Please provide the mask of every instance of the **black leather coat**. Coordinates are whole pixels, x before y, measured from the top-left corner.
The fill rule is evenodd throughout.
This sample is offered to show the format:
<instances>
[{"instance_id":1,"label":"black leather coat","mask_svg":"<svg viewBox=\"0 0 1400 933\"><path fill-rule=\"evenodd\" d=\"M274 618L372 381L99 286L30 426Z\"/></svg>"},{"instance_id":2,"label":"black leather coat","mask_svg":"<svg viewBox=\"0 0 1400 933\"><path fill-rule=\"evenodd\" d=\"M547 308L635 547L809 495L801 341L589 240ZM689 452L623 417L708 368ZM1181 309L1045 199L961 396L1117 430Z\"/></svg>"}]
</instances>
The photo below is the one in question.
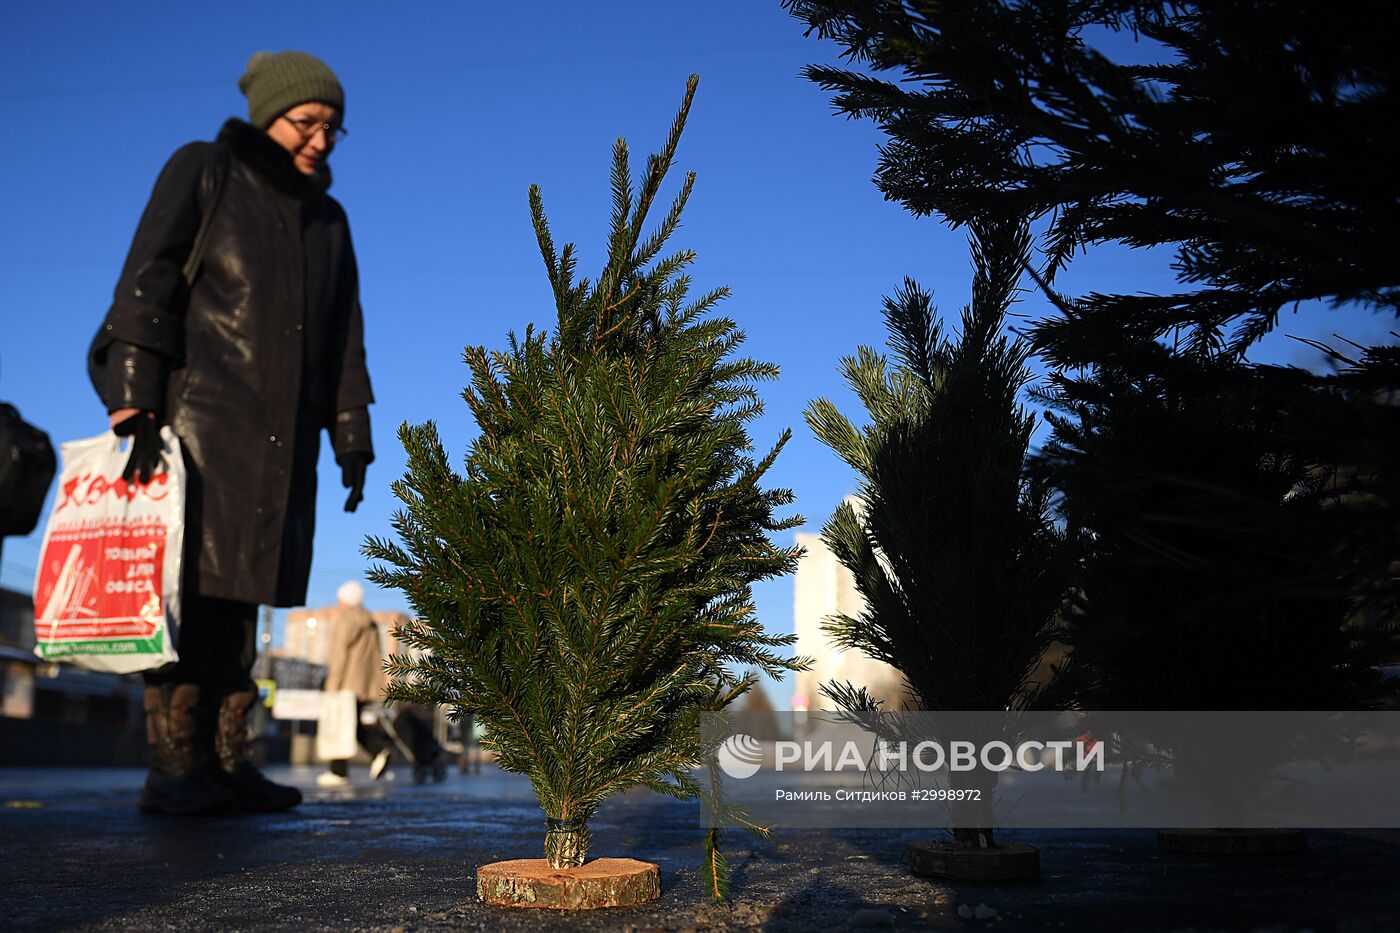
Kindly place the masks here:
<instances>
[{"instance_id":1,"label":"black leather coat","mask_svg":"<svg viewBox=\"0 0 1400 933\"><path fill-rule=\"evenodd\" d=\"M89 362L92 378L109 411L130 407L157 411L182 440L190 475L184 586L204 596L283 606L304 604L310 566L320 431L330 429L337 460L352 452L371 453L367 406L373 399L366 368L355 259L343 208L325 193L330 175L306 176L297 170L289 154L264 133L241 121L229 120L214 143L192 143L175 152L160 176L139 225L106 319L92 345ZM192 286L187 289L181 270L223 171L228 174L210 226L205 257Z\"/></svg>"}]
</instances>

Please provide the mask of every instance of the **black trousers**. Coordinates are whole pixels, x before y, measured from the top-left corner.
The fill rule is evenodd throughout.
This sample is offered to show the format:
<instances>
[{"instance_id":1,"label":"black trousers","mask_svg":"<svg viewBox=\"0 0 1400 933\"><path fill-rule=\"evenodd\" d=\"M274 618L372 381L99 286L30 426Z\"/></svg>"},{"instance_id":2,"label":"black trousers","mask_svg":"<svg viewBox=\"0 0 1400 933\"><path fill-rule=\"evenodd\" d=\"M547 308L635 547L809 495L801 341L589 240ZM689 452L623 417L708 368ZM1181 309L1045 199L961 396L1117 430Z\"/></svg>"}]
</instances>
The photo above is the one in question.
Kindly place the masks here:
<instances>
[{"instance_id":1,"label":"black trousers","mask_svg":"<svg viewBox=\"0 0 1400 933\"><path fill-rule=\"evenodd\" d=\"M143 674L147 685L189 683L225 691L234 691L254 688L251 672L256 659L257 605L190 594L184 596L181 625L176 644L180 660Z\"/></svg>"}]
</instances>

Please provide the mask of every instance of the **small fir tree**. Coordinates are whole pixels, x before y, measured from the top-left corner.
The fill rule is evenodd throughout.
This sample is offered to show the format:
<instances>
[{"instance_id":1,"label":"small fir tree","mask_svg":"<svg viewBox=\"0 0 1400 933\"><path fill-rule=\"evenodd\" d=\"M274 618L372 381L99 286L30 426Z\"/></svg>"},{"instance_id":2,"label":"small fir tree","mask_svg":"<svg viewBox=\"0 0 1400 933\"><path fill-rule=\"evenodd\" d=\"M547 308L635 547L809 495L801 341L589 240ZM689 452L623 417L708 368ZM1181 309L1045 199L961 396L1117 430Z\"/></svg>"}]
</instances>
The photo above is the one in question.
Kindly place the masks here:
<instances>
[{"instance_id":1,"label":"small fir tree","mask_svg":"<svg viewBox=\"0 0 1400 933\"><path fill-rule=\"evenodd\" d=\"M1017 401L1029 377L1026 345L1001 333L1029 243L1024 223L999 222L974 225L972 301L963 311L959 338L945 337L929 295L911 280L883 307L897 364L891 371L884 356L865 346L843 361L844 376L865 407L871 424L860 430L824 398L810 404L807 424L859 474L858 509L844 502L823 529L823 540L852 575L867 607L859 616L837 615L824 627L840 646L860 650L899 669L923 711L1051 709L1059 705L1057 680L1035 685L1030 679L1057 633L1057 614L1069 591L1074 560L1070 544L1053 527L1042 490L1028 483L1023 473L1034 420ZM877 706L862 688L833 684L824 689L845 710L866 713ZM957 828L954 840L968 846L992 845L992 830L984 826ZM989 800L996 775L979 775Z\"/></svg>"},{"instance_id":2,"label":"small fir tree","mask_svg":"<svg viewBox=\"0 0 1400 933\"><path fill-rule=\"evenodd\" d=\"M774 513L792 500L790 491L759 486L789 434L757 461L745 426L763 410L755 384L778 376L775 366L734 355L744 336L732 320L707 315L727 289L690 296L689 250L657 258L678 224L695 178L691 172L654 233L642 228L673 159L697 84L693 75L664 147L649 159L634 196L626 144L617 140L611 172L613 211L605 264L596 281L576 280L573 244L556 253L537 187L528 193L534 225L554 296L558 320L551 335L529 329L503 352L473 346L464 351L472 382L463 394L480 428L460 475L451 468L434 423L400 428L409 466L393 490L405 507L393 519L399 543L371 538L365 552L382 563L371 578L405 593L417 617L401 629L401 638L424 654L390 659L390 699L446 705L458 715L474 713L485 727L484 742L504 770L529 776L546 818L545 853L553 868L581 865L588 853L588 820L607 797L638 784L684 800L710 795L691 773L714 760L698 729L702 713L724 709L753 683L732 671L756 668L776 677L799 665L781 652L795 637L766 635L754 613L751 584L793 571L799 552L774 546L768 535L801 523ZM706 884L717 898L725 888L725 873L713 827L707 837Z\"/></svg>"}]
</instances>

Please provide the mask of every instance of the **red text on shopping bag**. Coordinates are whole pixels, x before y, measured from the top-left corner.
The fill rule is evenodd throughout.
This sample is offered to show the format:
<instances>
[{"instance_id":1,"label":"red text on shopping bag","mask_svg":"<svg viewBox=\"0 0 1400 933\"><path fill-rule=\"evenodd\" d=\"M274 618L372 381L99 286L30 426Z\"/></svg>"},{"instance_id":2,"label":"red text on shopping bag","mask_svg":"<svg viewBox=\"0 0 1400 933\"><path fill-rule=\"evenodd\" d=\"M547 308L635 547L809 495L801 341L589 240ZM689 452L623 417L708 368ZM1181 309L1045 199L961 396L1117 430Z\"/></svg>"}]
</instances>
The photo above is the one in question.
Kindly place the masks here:
<instances>
[{"instance_id":1,"label":"red text on shopping bag","mask_svg":"<svg viewBox=\"0 0 1400 933\"><path fill-rule=\"evenodd\" d=\"M129 636L149 637L155 633L163 616L162 586L167 530L164 521L148 517L66 524L52 528L43 554L36 594L39 624L46 629L45 637L53 641Z\"/></svg>"}]
</instances>

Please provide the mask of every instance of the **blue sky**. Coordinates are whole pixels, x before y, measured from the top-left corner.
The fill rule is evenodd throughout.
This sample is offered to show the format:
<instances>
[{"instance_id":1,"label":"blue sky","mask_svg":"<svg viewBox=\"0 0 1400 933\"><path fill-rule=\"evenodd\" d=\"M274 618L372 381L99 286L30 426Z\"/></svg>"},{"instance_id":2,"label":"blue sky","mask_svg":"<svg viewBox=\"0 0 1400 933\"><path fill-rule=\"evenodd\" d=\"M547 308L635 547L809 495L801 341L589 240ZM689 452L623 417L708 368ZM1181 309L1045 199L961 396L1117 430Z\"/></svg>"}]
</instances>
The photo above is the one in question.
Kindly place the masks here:
<instances>
[{"instance_id":1,"label":"blue sky","mask_svg":"<svg viewBox=\"0 0 1400 933\"><path fill-rule=\"evenodd\" d=\"M359 548L366 534L387 534L394 503L387 488L404 467L394 430L403 421L437 420L448 449L461 458L476 432L459 394L468 376L460 351L472 343L501 348L507 331L553 324L554 308L529 221L525 189L540 183L557 243L578 242L584 275L600 264L609 211L607 173L613 139L627 138L637 165L660 144L692 71L701 83L668 192L686 169L699 174L686 219L671 246L695 249L697 289L728 284L734 296L721 308L748 332L747 353L780 364L783 379L764 388L767 411L752 430L764 450L788 426L795 436L770 475L774 484L791 487L812 532L855 483L848 469L805 429L801 410L818 395L858 413L837 372L838 360L859 345L884 343L880 301L908 274L932 289L943 311L955 315L968 294L969 265L963 236L883 201L871 182L880 137L875 127L834 117L824 93L797 76L804 64L835 60L835 48L808 38L775 0L678 4L651 2L367 5L250 2L209 8L170 3L6 3L0 14L0 366L0 400L10 401L58 442L104 431L106 416L86 380L83 353L106 308L137 219L163 161L183 142L212 138L225 117L247 115L235 82L255 50L303 49L326 59L346 86L348 138L333 156L334 192L349 212L360 265L370 367L378 402L372 409L377 457L360 511L345 515L338 471L325 451L309 604L332 603L336 585L365 571ZM1110 248L1083 259L1061 282L1071 290L1162 292L1171 286L1166 256ZM1363 314L1312 309L1284 321L1288 334L1381 339L1386 323ZM4 543L0 585L28 591L38 559L39 533ZM791 580L763 584L757 594L760 617L771 631L792 631ZM1260 360L1311 363L1317 355L1279 335L1253 355ZM405 608L400 594L370 590L374 608ZM1044 302L1028 294L1019 313L1045 314Z\"/></svg>"}]
</instances>

